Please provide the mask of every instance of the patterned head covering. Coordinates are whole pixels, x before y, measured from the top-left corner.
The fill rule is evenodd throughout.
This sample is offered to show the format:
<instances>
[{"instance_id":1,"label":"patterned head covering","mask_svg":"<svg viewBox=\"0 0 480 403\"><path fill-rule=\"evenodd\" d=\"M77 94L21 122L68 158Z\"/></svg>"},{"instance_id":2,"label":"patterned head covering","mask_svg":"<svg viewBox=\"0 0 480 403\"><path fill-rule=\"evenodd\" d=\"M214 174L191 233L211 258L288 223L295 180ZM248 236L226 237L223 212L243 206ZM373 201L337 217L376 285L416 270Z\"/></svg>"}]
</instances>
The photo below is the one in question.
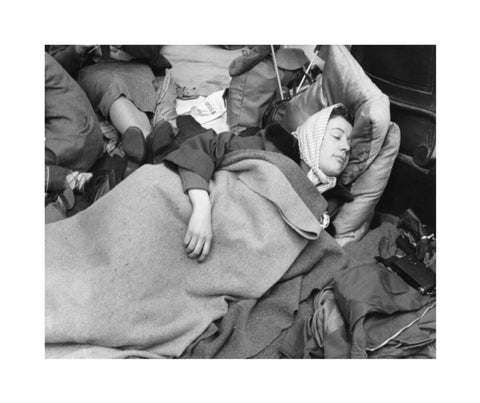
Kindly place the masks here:
<instances>
[{"instance_id":1,"label":"patterned head covering","mask_svg":"<svg viewBox=\"0 0 480 403\"><path fill-rule=\"evenodd\" d=\"M307 175L308 179L314 184L321 193L335 186L336 182L336 178L325 175L318 167L319 161L319 154L321 146L332 111L338 108L345 108L340 102L325 108L311 116L301 125L292 134L297 138L300 152L300 157L307 165L310 169Z\"/></svg>"}]
</instances>

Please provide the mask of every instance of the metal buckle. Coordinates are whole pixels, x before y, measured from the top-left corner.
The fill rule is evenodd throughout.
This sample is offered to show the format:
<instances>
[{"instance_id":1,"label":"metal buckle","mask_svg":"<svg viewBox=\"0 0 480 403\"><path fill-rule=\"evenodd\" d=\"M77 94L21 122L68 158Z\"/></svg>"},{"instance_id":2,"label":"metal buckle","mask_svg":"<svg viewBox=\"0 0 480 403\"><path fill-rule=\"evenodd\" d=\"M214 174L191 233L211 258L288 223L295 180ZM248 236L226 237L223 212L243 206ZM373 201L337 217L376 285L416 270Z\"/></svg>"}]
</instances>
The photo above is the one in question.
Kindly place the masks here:
<instances>
[{"instance_id":1,"label":"metal buckle","mask_svg":"<svg viewBox=\"0 0 480 403\"><path fill-rule=\"evenodd\" d=\"M330 223L330 217L328 213L329 212L324 212L320 221L320 226L324 229L326 229Z\"/></svg>"}]
</instances>

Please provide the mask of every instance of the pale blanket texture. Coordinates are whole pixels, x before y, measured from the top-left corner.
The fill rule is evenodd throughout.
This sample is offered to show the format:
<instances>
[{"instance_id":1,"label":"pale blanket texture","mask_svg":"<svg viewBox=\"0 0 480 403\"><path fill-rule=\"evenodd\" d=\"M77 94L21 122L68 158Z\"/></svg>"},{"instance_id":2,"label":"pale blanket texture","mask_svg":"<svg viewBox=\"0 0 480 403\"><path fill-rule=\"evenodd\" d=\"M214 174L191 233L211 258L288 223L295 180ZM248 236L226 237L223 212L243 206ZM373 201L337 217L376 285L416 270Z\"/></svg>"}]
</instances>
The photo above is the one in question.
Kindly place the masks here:
<instances>
[{"instance_id":1,"label":"pale blanket texture","mask_svg":"<svg viewBox=\"0 0 480 403\"><path fill-rule=\"evenodd\" d=\"M46 357L123 357L132 355L150 357L178 357L215 320L226 314L229 300L258 299L283 276L311 239L317 238L321 230L316 219L275 165L265 161L245 160L217 172L211 184L212 213L214 240L210 258L201 265L187 257L182 243L191 210L189 199L183 192L179 176L162 165L142 167L87 210L69 219L46 226Z\"/></svg>"}]
</instances>

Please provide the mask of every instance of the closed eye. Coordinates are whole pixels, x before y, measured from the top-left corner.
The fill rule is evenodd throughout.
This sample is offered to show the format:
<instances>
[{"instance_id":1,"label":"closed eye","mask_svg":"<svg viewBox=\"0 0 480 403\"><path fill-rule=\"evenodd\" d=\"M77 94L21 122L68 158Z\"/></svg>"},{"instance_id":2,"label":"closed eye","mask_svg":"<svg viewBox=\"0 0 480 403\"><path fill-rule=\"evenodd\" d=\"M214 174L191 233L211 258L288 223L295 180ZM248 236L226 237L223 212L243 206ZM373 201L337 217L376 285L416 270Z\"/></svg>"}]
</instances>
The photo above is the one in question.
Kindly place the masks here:
<instances>
[{"instance_id":1,"label":"closed eye","mask_svg":"<svg viewBox=\"0 0 480 403\"><path fill-rule=\"evenodd\" d=\"M340 140L343 135L344 135L344 131L339 128L334 128L331 133L332 137L333 137L338 140Z\"/></svg>"}]
</instances>

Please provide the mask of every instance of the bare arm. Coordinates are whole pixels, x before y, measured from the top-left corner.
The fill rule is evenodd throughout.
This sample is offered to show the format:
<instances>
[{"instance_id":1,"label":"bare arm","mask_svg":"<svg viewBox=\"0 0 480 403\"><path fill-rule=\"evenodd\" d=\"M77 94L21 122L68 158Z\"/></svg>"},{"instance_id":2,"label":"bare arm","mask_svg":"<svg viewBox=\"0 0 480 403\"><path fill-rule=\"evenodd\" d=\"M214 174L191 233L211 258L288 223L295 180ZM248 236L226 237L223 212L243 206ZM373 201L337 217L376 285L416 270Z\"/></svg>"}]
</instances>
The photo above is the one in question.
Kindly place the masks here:
<instances>
[{"instance_id":1,"label":"bare arm","mask_svg":"<svg viewBox=\"0 0 480 403\"><path fill-rule=\"evenodd\" d=\"M184 241L186 253L191 259L198 258L199 263L203 262L207 257L210 252L213 234L212 232L211 215L211 204L208 192L202 189L188 189L188 195L193 207L192 215L191 215Z\"/></svg>"}]
</instances>

